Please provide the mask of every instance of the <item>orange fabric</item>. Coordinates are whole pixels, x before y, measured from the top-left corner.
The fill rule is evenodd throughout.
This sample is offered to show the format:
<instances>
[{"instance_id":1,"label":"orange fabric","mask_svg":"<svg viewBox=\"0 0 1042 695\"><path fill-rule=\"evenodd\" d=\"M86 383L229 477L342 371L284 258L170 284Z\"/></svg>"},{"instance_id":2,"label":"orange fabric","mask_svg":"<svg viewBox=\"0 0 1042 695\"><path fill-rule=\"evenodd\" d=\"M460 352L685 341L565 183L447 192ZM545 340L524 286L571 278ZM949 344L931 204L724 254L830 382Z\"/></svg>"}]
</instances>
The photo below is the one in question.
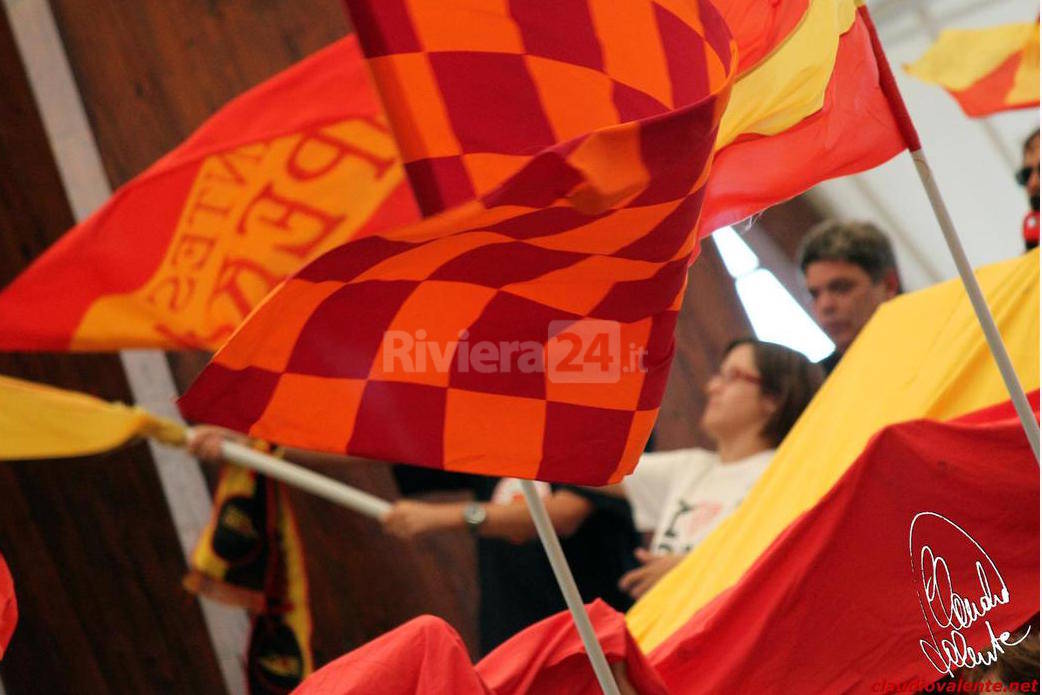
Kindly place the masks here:
<instances>
[{"instance_id":1,"label":"orange fabric","mask_svg":"<svg viewBox=\"0 0 1042 695\"><path fill-rule=\"evenodd\" d=\"M918 61L904 67L908 73L924 81L941 86L953 96L968 116L979 117L1007 110L1039 106L1039 26L1037 18L1034 23L1009 24L981 29L955 29L945 31Z\"/></svg>"},{"instance_id":2,"label":"orange fabric","mask_svg":"<svg viewBox=\"0 0 1042 695\"><path fill-rule=\"evenodd\" d=\"M233 100L199 128L189 139L117 191L105 205L61 238L0 294L0 350L110 350L130 347L217 348L267 292L301 265L343 241L415 220L418 214L404 180L393 137L389 133L354 37L339 41Z\"/></svg>"},{"instance_id":3,"label":"orange fabric","mask_svg":"<svg viewBox=\"0 0 1042 695\"><path fill-rule=\"evenodd\" d=\"M692 73L682 74L683 51L705 52L698 35L705 32L700 17L704 3L664 2L617 3L611 0L565 0L550 13L538 6L504 0L474 3L451 3L393 0L380 7L361 0L346 2L368 57L423 214L431 214L488 194L518 171L521 162L555 143L568 141L609 125L635 120L691 102L693 93L727 80L727 61L711 53ZM468 103L468 94L481 91L488 97L480 105Z\"/></svg>"},{"instance_id":4,"label":"orange fabric","mask_svg":"<svg viewBox=\"0 0 1042 695\"><path fill-rule=\"evenodd\" d=\"M1011 93L1019 73L1023 68L1027 56L1024 51L1011 55L994 71L981 79L972 86L964 90L949 92L957 101L966 115L973 117L980 117L1004 111L1035 107L1039 106L1038 92L1026 98L1011 98ZM1038 48L1037 43L1034 47L1036 58ZM1037 62L1034 71L1038 76Z\"/></svg>"},{"instance_id":5,"label":"orange fabric","mask_svg":"<svg viewBox=\"0 0 1042 695\"><path fill-rule=\"evenodd\" d=\"M734 65L734 47L712 4L645 1L634 3L564 0L551 7L520 2L438 2L441 18L431 18L425 2L350 0L348 8L370 60L419 203L432 217L416 225L349 242L317 259L272 293L220 352L180 402L187 417L231 427L269 441L460 471L596 484L618 479L634 466L662 397L673 349L673 332L689 259L698 251L694 229ZM560 88L583 74L585 84L610 84L611 109L601 103L567 123L559 115L574 103ZM302 376L321 378L315 417L306 422L293 414L297 392L281 385ZM286 323L302 327L290 351L283 337ZM480 179L469 172L476 154L487 158ZM492 26L490 37L472 37L472 27ZM482 434L479 447L461 435L468 429ZM336 289L316 306L317 287ZM537 420L506 426L520 412ZM579 126L590 130L568 139ZM649 40L632 41L633 31Z\"/></svg>"}]
</instances>

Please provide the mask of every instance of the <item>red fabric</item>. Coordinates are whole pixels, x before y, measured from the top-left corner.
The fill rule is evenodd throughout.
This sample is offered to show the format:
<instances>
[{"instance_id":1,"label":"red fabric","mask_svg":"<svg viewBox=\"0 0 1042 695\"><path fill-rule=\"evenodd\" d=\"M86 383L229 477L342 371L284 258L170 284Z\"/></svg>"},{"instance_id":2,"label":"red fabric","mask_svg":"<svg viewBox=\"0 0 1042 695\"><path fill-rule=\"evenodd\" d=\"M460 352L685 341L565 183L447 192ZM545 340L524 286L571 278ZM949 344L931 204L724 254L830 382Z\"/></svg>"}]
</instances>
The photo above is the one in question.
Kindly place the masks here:
<instances>
[{"instance_id":1,"label":"red fabric","mask_svg":"<svg viewBox=\"0 0 1042 695\"><path fill-rule=\"evenodd\" d=\"M972 117L981 117L1000 112L1025 108L1038 107L1040 101L1034 100L1023 103L1010 103L1007 98L1013 86L1015 78L1023 60L1023 53L1018 51L1006 59L1000 66L971 86L961 91L947 90L955 98L966 115Z\"/></svg>"},{"instance_id":2,"label":"red fabric","mask_svg":"<svg viewBox=\"0 0 1042 695\"><path fill-rule=\"evenodd\" d=\"M986 571L992 593L999 595L1004 581L1010 600L990 608L962 632L971 646L982 651L989 647L989 625L998 638L1008 630L1010 643L1021 636L1016 630L1039 610L1039 469L1008 401L948 422L912 421L883 429L831 491L776 539L738 584L716 598L646 658L626 631L623 616L597 600L587 610L610 664L625 659L628 678L639 693L780 692L834 693L869 692L879 683L933 682L942 676L925 657L919 642L951 638L945 629L925 625L925 605L923 587L919 558L924 544L947 563L955 592L981 606L975 562L995 569ZM364 692L409 693L598 693L596 683L569 614L563 611L517 634L471 669L459 636L441 620L429 617L413 621L321 669L296 691L305 695ZM1039 395L1035 390L1028 398L1038 417Z\"/></svg>"},{"instance_id":3,"label":"red fabric","mask_svg":"<svg viewBox=\"0 0 1042 695\"><path fill-rule=\"evenodd\" d=\"M905 134L893 113L881 83L890 70L876 55L870 29L866 22L867 13L862 7L852 28L841 37L835 65L822 109L778 135L742 137L716 154L707 186L700 227L706 233L736 222L801 193L824 180L859 172L882 164L905 149Z\"/></svg>"},{"instance_id":4,"label":"red fabric","mask_svg":"<svg viewBox=\"0 0 1042 695\"><path fill-rule=\"evenodd\" d=\"M522 695L527 693L573 695L601 693L569 612L562 612L530 627L501 645L474 667L458 634L443 620L429 615L415 619L336 660L313 674L295 691L296 695L346 695L361 693L436 695L442 693L457 695ZM625 661L627 678L642 695L666 695L665 687L626 629L623 615L599 600L586 606L599 641L610 663Z\"/></svg>"},{"instance_id":5,"label":"red fabric","mask_svg":"<svg viewBox=\"0 0 1042 695\"><path fill-rule=\"evenodd\" d=\"M234 99L201 125L187 140L116 191L104 205L60 239L0 293L0 350L68 350L70 339L90 305L101 296L132 292L152 277L164 257L201 164L208 156L289 134L303 132L348 118L383 117L355 38L347 36ZM413 221L418 214L404 181L360 232L367 233Z\"/></svg>"},{"instance_id":6,"label":"red fabric","mask_svg":"<svg viewBox=\"0 0 1042 695\"><path fill-rule=\"evenodd\" d=\"M742 75L759 64L798 27L809 5L809 0L787 0L783 2L764 2L760 0L719 0L714 3L730 29L738 48L739 59L738 76Z\"/></svg>"},{"instance_id":7,"label":"red fabric","mask_svg":"<svg viewBox=\"0 0 1042 695\"><path fill-rule=\"evenodd\" d=\"M466 649L457 632L443 620L432 616L421 616L344 655L315 672L293 691L297 695L369 695L377 692L383 695L486 695L490 692L473 669Z\"/></svg>"},{"instance_id":8,"label":"red fabric","mask_svg":"<svg viewBox=\"0 0 1042 695\"><path fill-rule=\"evenodd\" d=\"M918 135L899 90L885 53L883 49L873 22L866 6L862 5L858 9L858 17L865 25L869 35L873 52L878 69L881 88L890 105L890 109L908 149L913 151L921 149Z\"/></svg>"},{"instance_id":9,"label":"red fabric","mask_svg":"<svg viewBox=\"0 0 1042 695\"><path fill-rule=\"evenodd\" d=\"M1022 225L1022 235L1025 242L1028 243L1038 244L1039 240L1039 212L1035 211L1029 211L1025 216Z\"/></svg>"},{"instance_id":10,"label":"red fabric","mask_svg":"<svg viewBox=\"0 0 1042 695\"><path fill-rule=\"evenodd\" d=\"M569 612L562 612L538 623L516 635L485 657L475 668L491 692L501 695L519 695L526 693L596 694L601 692ZM598 599L587 606L587 611L609 663L625 661L627 678L641 695L664 695L668 692L661 680L626 629L624 616Z\"/></svg>"},{"instance_id":11,"label":"red fabric","mask_svg":"<svg viewBox=\"0 0 1042 695\"><path fill-rule=\"evenodd\" d=\"M980 545L1008 588L1009 601L992 609L962 632L971 646L983 650L990 646L987 622L997 635L1014 630L1039 611L1039 470L1019 424L1006 404L951 423L913 421L883 429L824 499L781 534L742 579L648 656L673 693L727 692L740 683L743 691L836 693L869 692L879 681L929 683L941 677L920 649L920 640L950 639L950 628L927 627L920 601L923 577L916 569L923 544L947 562L956 592L979 605L983 593L975 573L975 561L987 566L982 553L950 524L955 523ZM989 568L987 574L992 592L999 594L1001 581ZM940 513L949 522L927 515L912 523L920 512ZM1037 417L1038 393L1032 394Z\"/></svg>"},{"instance_id":12,"label":"red fabric","mask_svg":"<svg viewBox=\"0 0 1042 695\"><path fill-rule=\"evenodd\" d=\"M13 580L4 559L0 554L0 659L2 659L16 626L18 618L18 611Z\"/></svg>"},{"instance_id":13,"label":"red fabric","mask_svg":"<svg viewBox=\"0 0 1042 695\"><path fill-rule=\"evenodd\" d=\"M694 231L733 59L727 28L707 1L697 14L674 15L650 0L646 11L655 13L654 40L637 51L647 65L645 80L698 73L702 91L683 90L675 107L636 122L618 124L615 111L599 111L591 121L566 127L553 114L578 111L555 80L598 79L589 67L552 60L531 62L506 51L474 50L469 21L479 19L466 2L408 4L412 19L404 21L398 5L359 0L350 4L406 162L439 179L417 191L430 210L466 194L442 151L420 145L451 135L459 165L487 183L513 168L507 179L478 198L419 224L353 240L323 254L270 293L220 350L178 404L187 418L229 427L287 445L464 472L595 485L618 481L634 467L649 435L664 390L674 347L673 333L689 261L699 250ZM595 375L556 375L558 346L579 345L582 332L643 357L641 368L622 364L621 349L604 352ZM574 16L572 5L553 6L538 27L521 4L517 16L500 13L497 20L522 33L529 48L554 52L558 23ZM435 7L463 16L457 23L433 25L425 12ZM431 50L416 56L414 30L436 34ZM502 351L496 365L475 364L486 348ZM447 115L442 127L422 114L436 106ZM611 74L603 74L602 107L610 103ZM560 141L524 159L519 154L543 146L549 136ZM633 39L622 32L610 46ZM574 60L593 60L580 50Z\"/></svg>"}]
</instances>

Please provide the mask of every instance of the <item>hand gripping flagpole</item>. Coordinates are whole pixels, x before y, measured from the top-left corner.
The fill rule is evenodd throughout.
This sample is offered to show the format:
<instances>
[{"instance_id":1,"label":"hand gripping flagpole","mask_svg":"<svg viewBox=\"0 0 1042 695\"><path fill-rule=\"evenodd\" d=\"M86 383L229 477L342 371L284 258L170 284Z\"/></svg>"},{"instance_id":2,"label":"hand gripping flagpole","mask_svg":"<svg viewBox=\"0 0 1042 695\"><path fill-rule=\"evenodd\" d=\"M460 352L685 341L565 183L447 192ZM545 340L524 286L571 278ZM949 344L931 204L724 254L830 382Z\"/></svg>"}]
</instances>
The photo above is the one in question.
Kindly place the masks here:
<instances>
[{"instance_id":1,"label":"hand gripping flagpole","mask_svg":"<svg viewBox=\"0 0 1042 695\"><path fill-rule=\"evenodd\" d=\"M387 514L391 507L390 503L380 498L300 466L241 444L225 440L221 444L221 455L227 461L253 470L330 501L343 507L380 521ZM187 438L193 437L190 430Z\"/></svg>"},{"instance_id":2,"label":"hand gripping flagpole","mask_svg":"<svg viewBox=\"0 0 1042 695\"><path fill-rule=\"evenodd\" d=\"M247 446L225 440L221 444L221 455L227 461L253 470L335 503L356 512L380 521L392 507L387 501L358 489ZM531 481L521 481L526 503L556 578L588 655L596 677L605 695L619 695L619 690L585 609L573 577L544 505ZM189 430L186 434L188 441L194 434Z\"/></svg>"},{"instance_id":3,"label":"hand gripping flagpole","mask_svg":"<svg viewBox=\"0 0 1042 695\"><path fill-rule=\"evenodd\" d=\"M874 25L867 10L863 6L858 9L867 26L880 73L880 84L907 145L919 176L985 337L988 345L1038 463L1040 455L1040 429L1026 396L962 245L934 177L877 35Z\"/></svg>"},{"instance_id":4,"label":"hand gripping flagpole","mask_svg":"<svg viewBox=\"0 0 1042 695\"><path fill-rule=\"evenodd\" d=\"M619 695L619 690L585 609L575 581L563 552L559 539L551 523L545 506L531 480L521 480L521 486L527 506L559 586L577 629L601 689L605 695Z\"/></svg>"}]
</instances>

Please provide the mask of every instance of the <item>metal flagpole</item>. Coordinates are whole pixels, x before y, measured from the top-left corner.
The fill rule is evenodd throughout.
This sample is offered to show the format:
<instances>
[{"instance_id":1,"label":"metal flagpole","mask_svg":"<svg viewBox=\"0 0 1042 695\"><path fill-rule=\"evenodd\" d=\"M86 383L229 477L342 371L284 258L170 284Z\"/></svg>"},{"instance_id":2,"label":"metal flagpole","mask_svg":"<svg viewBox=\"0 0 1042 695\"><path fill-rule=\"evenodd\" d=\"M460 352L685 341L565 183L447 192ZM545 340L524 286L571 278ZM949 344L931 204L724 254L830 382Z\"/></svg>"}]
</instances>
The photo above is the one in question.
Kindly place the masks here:
<instances>
[{"instance_id":1,"label":"metal flagpole","mask_svg":"<svg viewBox=\"0 0 1042 695\"><path fill-rule=\"evenodd\" d=\"M553 571L584 646L598 682L605 695L619 695L619 690L585 609L576 584L544 504L537 491L533 482L529 480L522 480L521 484L526 503Z\"/></svg>"},{"instance_id":2,"label":"metal flagpole","mask_svg":"<svg viewBox=\"0 0 1042 695\"><path fill-rule=\"evenodd\" d=\"M1040 430L1000 335L966 255L924 153L915 128L896 83L868 11L862 6L859 10L867 26L879 70L880 86L887 99L892 113L913 159L916 169L977 317L994 360L998 368L1037 461L1039 462Z\"/></svg>"}]
</instances>

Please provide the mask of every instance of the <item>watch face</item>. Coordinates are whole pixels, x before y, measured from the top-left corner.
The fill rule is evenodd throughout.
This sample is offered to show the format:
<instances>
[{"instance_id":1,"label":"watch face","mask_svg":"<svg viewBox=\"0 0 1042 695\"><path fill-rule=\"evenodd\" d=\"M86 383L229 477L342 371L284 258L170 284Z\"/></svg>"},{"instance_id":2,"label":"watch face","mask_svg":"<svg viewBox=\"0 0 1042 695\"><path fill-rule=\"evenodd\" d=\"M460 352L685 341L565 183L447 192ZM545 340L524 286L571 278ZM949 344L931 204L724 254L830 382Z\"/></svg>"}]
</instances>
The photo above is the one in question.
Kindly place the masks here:
<instances>
[{"instance_id":1,"label":"watch face","mask_svg":"<svg viewBox=\"0 0 1042 695\"><path fill-rule=\"evenodd\" d=\"M464 510L464 520L469 526L476 527L485 521L486 515L485 509L479 504L471 503L466 506Z\"/></svg>"}]
</instances>

